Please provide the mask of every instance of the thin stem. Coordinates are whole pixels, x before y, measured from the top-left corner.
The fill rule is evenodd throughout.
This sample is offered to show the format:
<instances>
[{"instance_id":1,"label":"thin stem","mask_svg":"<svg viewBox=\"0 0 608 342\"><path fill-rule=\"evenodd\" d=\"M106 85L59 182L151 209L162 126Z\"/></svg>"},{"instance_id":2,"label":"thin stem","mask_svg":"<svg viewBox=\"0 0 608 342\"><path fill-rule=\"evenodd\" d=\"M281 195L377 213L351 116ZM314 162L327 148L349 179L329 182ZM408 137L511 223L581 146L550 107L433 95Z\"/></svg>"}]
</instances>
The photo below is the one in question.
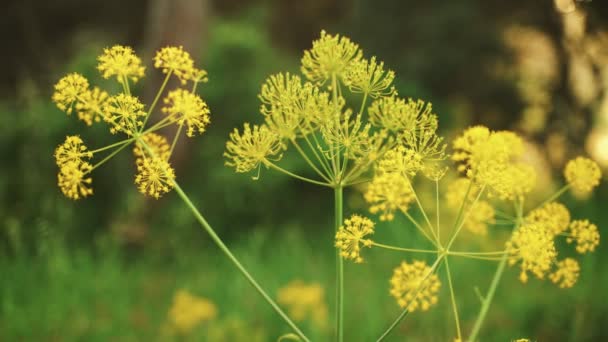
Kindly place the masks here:
<instances>
[{"instance_id":1,"label":"thin stem","mask_svg":"<svg viewBox=\"0 0 608 342\"><path fill-rule=\"evenodd\" d=\"M131 95L130 88L129 84L128 79L125 74L124 76L123 74L123 83L125 88L125 92L127 95Z\"/></svg>"},{"instance_id":2,"label":"thin stem","mask_svg":"<svg viewBox=\"0 0 608 342\"><path fill-rule=\"evenodd\" d=\"M178 184L178 183L174 181L174 186L177 193L191 211L199 223L210 236L214 242L220 249L245 277L257 291L266 301L283 319L293 330L299 337L305 341L310 341L290 318L286 315L250 274L246 269L232 253L194 205Z\"/></svg>"},{"instance_id":3,"label":"thin stem","mask_svg":"<svg viewBox=\"0 0 608 342\"><path fill-rule=\"evenodd\" d=\"M169 153L169 157L171 156L173 152L175 147L178 140L183 127L183 124L180 124L177 130L171 145Z\"/></svg>"},{"instance_id":4,"label":"thin stem","mask_svg":"<svg viewBox=\"0 0 608 342\"><path fill-rule=\"evenodd\" d=\"M436 243L428 234L418 223L407 211L403 210L402 211L404 214L420 232L424 237L436 247L438 247Z\"/></svg>"},{"instance_id":5,"label":"thin stem","mask_svg":"<svg viewBox=\"0 0 608 342\"><path fill-rule=\"evenodd\" d=\"M450 254L455 255L497 255L501 256L508 251L504 250L502 251L482 252L467 252L453 251L449 251Z\"/></svg>"},{"instance_id":6,"label":"thin stem","mask_svg":"<svg viewBox=\"0 0 608 342\"><path fill-rule=\"evenodd\" d=\"M87 173L90 173L97 168L102 165L113 157L125 148L131 144L125 143L119 147L107 156L93 166Z\"/></svg>"},{"instance_id":7,"label":"thin stem","mask_svg":"<svg viewBox=\"0 0 608 342\"><path fill-rule=\"evenodd\" d=\"M143 130L157 103L165 88L172 73L172 70L169 70L164 80L151 105L148 110L147 114L145 118L142 126L142 130Z\"/></svg>"},{"instance_id":8,"label":"thin stem","mask_svg":"<svg viewBox=\"0 0 608 342\"><path fill-rule=\"evenodd\" d=\"M336 249L336 276L337 280L336 293L337 291L336 300L336 333L338 342L342 342L344 337L343 332L344 306L344 269L343 260L338 249ZM339 186L334 189L335 228L336 233L343 222L343 188Z\"/></svg>"},{"instance_id":9,"label":"thin stem","mask_svg":"<svg viewBox=\"0 0 608 342\"><path fill-rule=\"evenodd\" d=\"M405 248L387 245L375 242L372 241L372 246L374 246L390 250L407 252L424 253L437 253L437 251L435 250L415 249L413 248Z\"/></svg>"},{"instance_id":10,"label":"thin stem","mask_svg":"<svg viewBox=\"0 0 608 342\"><path fill-rule=\"evenodd\" d=\"M361 116L365 107L366 101L369 93L365 92L363 97L360 109L358 116Z\"/></svg>"},{"instance_id":11,"label":"thin stem","mask_svg":"<svg viewBox=\"0 0 608 342\"><path fill-rule=\"evenodd\" d=\"M410 185L410 186L416 202L428 226L431 233L437 242L438 245L440 246L439 242L432 225L418 197L416 192L411 184Z\"/></svg>"},{"instance_id":12,"label":"thin stem","mask_svg":"<svg viewBox=\"0 0 608 342\"><path fill-rule=\"evenodd\" d=\"M483 299L483 303L477 318L475 322L470 335L467 341L470 342L475 342L482 326L485 320L486 316L503 273L508 259L508 254L505 253L501 259L493 278L489 289L486 295Z\"/></svg>"},{"instance_id":13,"label":"thin stem","mask_svg":"<svg viewBox=\"0 0 608 342\"><path fill-rule=\"evenodd\" d=\"M570 188L570 184L566 184L555 193L544 201L539 205L536 207L538 208L542 207L548 203L549 203L560 197L560 196Z\"/></svg>"},{"instance_id":14,"label":"thin stem","mask_svg":"<svg viewBox=\"0 0 608 342\"><path fill-rule=\"evenodd\" d=\"M316 148L313 146L308 137L308 135L304 135L304 138L309 148L313 153L321 165L327 176L328 175L332 175L332 172L330 170L330 166L326 158L325 158L317 152L317 149L318 148L320 148L320 145L317 138L315 133L313 131L311 134L313 137L317 145L317 148Z\"/></svg>"},{"instance_id":15,"label":"thin stem","mask_svg":"<svg viewBox=\"0 0 608 342\"><path fill-rule=\"evenodd\" d=\"M131 139L127 139L108 145L101 148L89 151L90 152L94 154L95 153L102 152L102 151L110 149L120 145L129 143L135 140L134 138L129 138Z\"/></svg>"},{"instance_id":16,"label":"thin stem","mask_svg":"<svg viewBox=\"0 0 608 342\"><path fill-rule=\"evenodd\" d=\"M492 261L499 261L502 259L498 257L484 256L479 256L464 254L454 254L450 252L447 252L446 254L464 258L481 260Z\"/></svg>"},{"instance_id":17,"label":"thin stem","mask_svg":"<svg viewBox=\"0 0 608 342\"><path fill-rule=\"evenodd\" d=\"M328 187L332 187L332 185L331 184L307 178L296 174L284 169L273 163L267 160L264 164L267 166L276 170L290 176L303 181L314 184Z\"/></svg>"},{"instance_id":18,"label":"thin stem","mask_svg":"<svg viewBox=\"0 0 608 342\"><path fill-rule=\"evenodd\" d=\"M438 244L441 245L440 232L440 214L439 193L439 183L437 179L435 181L436 188L435 186L436 210L436 232Z\"/></svg>"},{"instance_id":19,"label":"thin stem","mask_svg":"<svg viewBox=\"0 0 608 342\"><path fill-rule=\"evenodd\" d=\"M483 193L485 189L485 185L479 192L474 200L469 207L469 209L460 222L459 225L454 233L453 233L452 237L447 245L446 250L449 250L465 223L472 211L471 209L472 209L480 198Z\"/></svg>"},{"instance_id":20,"label":"thin stem","mask_svg":"<svg viewBox=\"0 0 608 342\"><path fill-rule=\"evenodd\" d=\"M457 336L459 341L462 341L462 337L459 316L453 287L451 274L449 266L448 257L446 257L445 260L446 272L448 280L449 287L452 305L455 322L457 331Z\"/></svg>"},{"instance_id":21,"label":"thin stem","mask_svg":"<svg viewBox=\"0 0 608 342\"><path fill-rule=\"evenodd\" d=\"M375 342L380 342L384 340L394 329L407 315L409 313L409 309L413 302L412 300L408 305L393 322L389 327ZM422 280L415 293L413 296L414 300L418 295L424 288L424 284L429 277L433 274L439 265L441 261L444 256L440 255L435 262L431 267L431 269Z\"/></svg>"},{"instance_id":22,"label":"thin stem","mask_svg":"<svg viewBox=\"0 0 608 342\"><path fill-rule=\"evenodd\" d=\"M317 168L315 164L311 161L303 149L300 147L295 138L290 140L292 143L296 148L300 154L312 169L322 178L327 182L329 183L330 179L322 172Z\"/></svg>"}]
</instances>

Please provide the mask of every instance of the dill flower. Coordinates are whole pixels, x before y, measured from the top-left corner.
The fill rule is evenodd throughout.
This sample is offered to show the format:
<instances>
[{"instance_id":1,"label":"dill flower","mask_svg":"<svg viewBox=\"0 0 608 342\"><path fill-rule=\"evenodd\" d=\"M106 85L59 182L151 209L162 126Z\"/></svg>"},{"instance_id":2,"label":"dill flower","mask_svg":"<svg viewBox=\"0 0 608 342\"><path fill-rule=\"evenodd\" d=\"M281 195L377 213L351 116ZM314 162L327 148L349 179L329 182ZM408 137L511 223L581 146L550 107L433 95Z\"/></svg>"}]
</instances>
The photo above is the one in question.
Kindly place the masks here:
<instances>
[{"instance_id":1,"label":"dill flower","mask_svg":"<svg viewBox=\"0 0 608 342\"><path fill-rule=\"evenodd\" d=\"M172 326L179 332L183 334L186 334L193 330L196 326L203 322L211 320L217 317L217 308L214 303L207 299L198 297L185 290L178 290L174 296L172 305L168 313L168 319Z\"/></svg>"},{"instance_id":2,"label":"dill flower","mask_svg":"<svg viewBox=\"0 0 608 342\"><path fill-rule=\"evenodd\" d=\"M365 200L370 206L370 213L375 214L380 213L380 221L390 221L394 219L394 213L396 210L407 211L410 204L414 201L415 197L410 181L402 175L397 173L381 173L375 175L372 181L368 186L367 190L364 195Z\"/></svg>"},{"instance_id":3,"label":"dill flower","mask_svg":"<svg viewBox=\"0 0 608 342\"><path fill-rule=\"evenodd\" d=\"M116 45L112 47L103 49L103 54L98 57L98 64L97 68L105 79L116 76L118 82L123 83L126 79L130 79L134 82L137 82L139 78L143 77L145 68L142 64L141 59L136 56L132 48L120 45Z\"/></svg>"},{"instance_id":4,"label":"dill flower","mask_svg":"<svg viewBox=\"0 0 608 342\"><path fill-rule=\"evenodd\" d=\"M170 146L167 139L163 136L155 133L148 133L140 137L143 141L151 151L149 154L139 141L137 141L133 150L134 155L136 159L136 164L142 166L144 159L152 157L160 158L161 160L168 161L170 154Z\"/></svg>"},{"instance_id":5,"label":"dill flower","mask_svg":"<svg viewBox=\"0 0 608 342\"><path fill-rule=\"evenodd\" d=\"M56 164L60 167L70 162L81 162L85 158L89 159L94 155L87 148L84 144L83 140L78 136L67 136L63 144L59 145L56 149L54 155L56 160Z\"/></svg>"},{"instance_id":6,"label":"dill flower","mask_svg":"<svg viewBox=\"0 0 608 342\"><path fill-rule=\"evenodd\" d=\"M61 110L66 112L68 115L71 114L74 104L79 101L81 96L89 89L89 83L87 79L78 73L71 73L62 78L55 84L54 88L55 90L52 96L52 101L56 103L57 107Z\"/></svg>"},{"instance_id":7,"label":"dill flower","mask_svg":"<svg viewBox=\"0 0 608 342\"><path fill-rule=\"evenodd\" d=\"M264 125L254 125L253 130L248 123L245 123L242 134L236 128L230 135L230 139L226 144L226 151L223 156L227 158L225 165L235 167L237 173L243 173L248 172L257 168L263 163L267 163L269 157L276 156L276 159L280 159L282 155L280 153L282 150L278 135L271 131Z\"/></svg>"},{"instance_id":8,"label":"dill flower","mask_svg":"<svg viewBox=\"0 0 608 342\"><path fill-rule=\"evenodd\" d=\"M93 191L90 187L92 183L92 178L86 176L92 171L92 165L86 162L70 160L61 165L58 175L58 184L63 194L67 197L76 200L92 195Z\"/></svg>"},{"instance_id":9,"label":"dill flower","mask_svg":"<svg viewBox=\"0 0 608 342\"><path fill-rule=\"evenodd\" d=\"M340 251L341 256L346 259L354 260L355 263L360 263L364 261L360 254L360 244L366 247L371 247L372 243L371 239L365 239L366 236L374 233L374 224L370 219L355 214L345 220L343 225L338 230L335 237L335 245Z\"/></svg>"},{"instance_id":10,"label":"dill flower","mask_svg":"<svg viewBox=\"0 0 608 342\"><path fill-rule=\"evenodd\" d=\"M168 162L158 157L151 157L149 158L144 158L142 162L137 167L138 172L135 178L135 183L142 194L151 196L157 199L161 197L164 193L168 193L174 186L175 172Z\"/></svg>"},{"instance_id":11,"label":"dill flower","mask_svg":"<svg viewBox=\"0 0 608 342\"><path fill-rule=\"evenodd\" d=\"M286 307L289 315L295 321L301 322L309 318L319 326L325 326L328 316L328 310L325 301L325 289L318 283L313 283L307 284L299 280L294 280L278 290L277 299L277 303Z\"/></svg>"},{"instance_id":12,"label":"dill flower","mask_svg":"<svg viewBox=\"0 0 608 342\"><path fill-rule=\"evenodd\" d=\"M77 102L75 106L77 113L79 119L85 122L89 126L91 126L93 122L99 122L103 117L103 106L109 97L108 93L102 90L95 86L92 90L87 90L81 94L80 98L80 102Z\"/></svg>"},{"instance_id":13,"label":"dill flower","mask_svg":"<svg viewBox=\"0 0 608 342\"><path fill-rule=\"evenodd\" d=\"M310 102L314 101L313 94L317 94L313 91L313 87L310 83L302 84L300 77L295 75L279 73L275 75L271 75L262 86L261 91L258 97L262 103L260 107L260 111L265 117L266 124L270 129L278 134L282 138L291 140L295 138L299 129L300 129Z\"/></svg>"},{"instance_id":14,"label":"dill flower","mask_svg":"<svg viewBox=\"0 0 608 342\"><path fill-rule=\"evenodd\" d=\"M393 94L393 95L380 98L371 103L368 109L370 122L376 126L385 128L395 132L407 131L412 132L419 128L430 128L434 131L437 127L437 117L432 111L432 104L423 102L423 100L403 99Z\"/></svg>"},{"instance_id":15,"label":"dill flower","mask_svg":"<svg viewBox=\"0 0 608 342\"><path fill-rule=\"evenodd\" d=\"M511 238L506 244L507 251L509 254L509 264L513 265L521 262L520 266L521 268L520 279L523 283L527 282L528 277L527 272L532 272L538 279L543 279L545 275L550 269L557 255L552 235L541 226L530 224L525 224L514 231Z\"/></svg>"},{"instance_id":16,"label":"dill flower","mask_svg":"<svg viewBox=\"0 0 608 342\"><path fill-rule=\"evenodd\" d=\"M414 150L401 145L398 146L386 152L383 157L378 162L376 169L377 172L386 173L397 173L406 177L414 177L418 171L422 169L424 165L423 164L422 157Z\"/></svg>"},{"instance_id":17,"label":"dill flower","mask_svg":"<svg viewBox=\"0 0 608 342\"><path fill-rule=\"evenodd\" d=\"M346 69L343 79L346 86L354 93L363 93L373 98L384 96L388 96L396 92L391 86L396 74L391 70L384 70L384 62L376 62L375 56L369 60L365 59L359 59L352 62Z\"/></svg>"},{"instance_id":18,"label":"dill flower","mask_svg":"<svg viewBox=\"0 0 608 342\"><path fill-rule=\"evenodd\" d=\"M185 85L188 80L192 80L193 76L201 76L200 71L195 69L193 60L188 52L184 51L182 46L177 47L165 47L158 51L157 52L154 58L154 67L162 70L162 72L166 74L170 72L180 79L181 83Z\"/></svg>"},{"instance_id":19,"label":"dill flower","mask_svg":"<svg viewBox=\"0 0 608 342\"><path fill-rule=\"evenodd\" d=\"M524 197L527 193L531 192L536 184L536 173L533 167L521 163L504 165L502 169L493 170L489 173L494 174L494 178L486 178L486 182L498 197L504 200L513 200ZM485 175L485 177L489 177L489 175Z\"/></svg>"},{"instance_id":20,"label":"dill flower","mask_svg":"<svg viewBox=\"0 0 608 342\"><path fill-rule=\"evenodd\" d=\"M318 40L313 41L312 49L305 51L301 61L302 66L301 71L308 79L315 83L322 84L334 76L340 78L343 76L346 69L352 62L360 59L362 55L358 45L352 42L349 38L338 35L328 35L323 29Z\"/></svg>"},{"instance_id":21,"label":"dill flower","mask_svg":"<svg viewBox=\"0 0 608 342\"><path fill-rule=\"evenodd\" d=\"M535 209L528 214L525 219L526 222L541 226L548 231L554 236L562 233L569 227L571 218L569 210L562 204L555 202L551 202L539 208Z\"/></svg>"},{"instance_id":22,"label":"dill flower","mask_svg":"<svg viewBox=\"0 0 608 342\"><path fill-rule=\"evenodd\" d=\"M584 194L590 193L599 183L601 176L601 171L596 162L590 159L582 157L578 157L568 162L564 170L564 175L568 183L576 192Z\"/></svg>"},{"instance_id":23,"label":"dill flower","mask_svg":"<svg viewBox=\"0 0 608 342\"><path fill-rule=\"evenodd\" d=\"M423 261L414 260L412 263L402 262L399 266L394 269L393 275L390 281L390 293L396 300L398 305L402 308L408 308L410 312L418 310L427 311L430 307L438 302L438 293L441 285L437 274L431 274L432 268Z\"/></svg>"},{"instance_id":24,"label":"dill flower","mask_svg":"<svg viewBox=\"0 0 608 342\"><path fill-rule=\"evenodd\" d=\"M567 238L568 243L576 242L577 246L576 247L577 252L583 254L589 252L593 252L600 242L600 235L597 226L587 220L574 220L570 225L570 230L569 235Z\"/></svg>"},{"instance_id":25,"label":"dill flower","mask_svg":"<svg viewBox=\"0 0 608 342\"><path fill-rule=\"evenodd\" d=\"M570 288L574 286L577 281L579 277L580 272L580 268L579 263L575 260L571 258L567 258L562 260L557 263L557 268L554 272L549 275L550 280L561 288Z\"/></svg>"},{"instance_id":26,"label":"dill flower","mask_svg":"<svg viewBox=\"0 0 608 342\"><path fill-rule=\"evenodd\" d=\"M138 128L142 126L143 122L139 117L145 117L146 113L143 111L144 105L135 97L121 93L120 94L110 97L103 107L104 116L104 120L111 125L110 132L115 135L118 132L122 132L132 136L137 132Z\"/></svg>"},{"instance_id":27,"label":"dill flower","mask_svg":"<svg viewBox=\"0 0 608 342\"><path fill-rule=\"evenodd\" d=\"M183 89L177 89L170 92L163 102L168 106L163 107L162 111L171 117L174 122L176 122L180 125L187 125L186 135L192 138L196 132L200 134L204 132L206 127L210 122L209 109L206 103L197 95Z\"/></svg>"},{"instance_id":28,"label":"dill flower","mask_svg":"<svg viewBox=\"0 0 608 342\"><path fill-rule=\"evenodd\" d=\"M346 110L343 114L342 119L338 124L327 122L327 124L321 127L321 132L324 140L329 146L333 146L337 149L344 151L345 157L352 159L358 159L363 155L367 154L370 141L370 133L371 125L367 124L364 125L360 115L351 118L352 114L352 110Z\"/></svg>"}]
</instances>

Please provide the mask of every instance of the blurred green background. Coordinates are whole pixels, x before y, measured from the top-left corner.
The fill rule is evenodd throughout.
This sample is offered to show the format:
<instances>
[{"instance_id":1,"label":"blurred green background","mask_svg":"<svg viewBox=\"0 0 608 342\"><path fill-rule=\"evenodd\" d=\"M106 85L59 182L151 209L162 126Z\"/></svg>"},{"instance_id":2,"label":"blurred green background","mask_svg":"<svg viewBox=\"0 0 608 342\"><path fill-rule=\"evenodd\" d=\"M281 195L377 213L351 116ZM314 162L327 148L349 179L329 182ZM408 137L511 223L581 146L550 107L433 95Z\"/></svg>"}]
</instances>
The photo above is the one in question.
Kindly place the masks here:
<instances>
[{"instance_id":1,"label":"blurred green background","mask_svg":"<svg viewBox=\"0 0 608 342\"><path fill-rule=\"evenodd\" d=\"M23 1L6 0L1 7L5 15L0 25L4 53L0 54L0 113L4 121L0 125L0 341L146 341L150 340L273 341L289 330L230 265L173 192L157 202L144 199L133 186L134 164L127 152L94 173L95 196L75 202L64 197L57 187L53 150L69 134L78 134L93 147L113 141L103 125L88 127L58 110L50 100L54 83L67 72L79 71L95 84L112 87L96 73L96 58L105 47L115 44L132 45L147 64L147 76L134 89L147 103L162 81L150 61L156 48L171 44L182 45L196 57L197 64L209 72L209 82L198 91L211 108L212 124L203 136L186 141L180 149L176 170L180 183L219 234L272 295L293 279L324 286L326 304L333 313L334 260L331 193L264 169L257 182L224 166L222 154L229 131L245 122L261 123L257 93L266 76L281 71L298 72L301 56L322 29L349 36L362 47L367 58L375 54L397 73L396 85L400 94L432 101L443 133L450 138L469 125L481 123L495 129L515 129L529 140L529 159L543 172L538 180L541 194L551 193L567 159L577 154L589 154L606 168L608 159L608 4L603 1L410 1L314 0L310 1L248 0ZM596 253L582 257L582 274L575 288L563 291L548 282L519 283L515 269L507 271L479 340L504 341L524 337L539 341L608 341L608 252L602 244ZM346 341L370 341L379 335L400 311L388 294L388 279L403 255L370 250L365 265L347 265ZM446 286L431 312L411 314L389 341L451 341L455 335ZM474 288L487 289L494 266L485 262L453 261L453 270L464 332L470 330L480 306ZM217 317L186 334L175 334L166 328L174 294L182 288L217 305ZM587 217L606 232L608 188L604 183L592 197L582 201L566 195L564 199L576 217ZM378 226L378 240L411 245L416 237L403 229L403 220ZM345 215L366 212L360 192L347 191ZM329 340L332 332L308 319L302 326L314 341ZM302 161L287 158L284 166L307 173Z\"/></svg>"}]
</instances>

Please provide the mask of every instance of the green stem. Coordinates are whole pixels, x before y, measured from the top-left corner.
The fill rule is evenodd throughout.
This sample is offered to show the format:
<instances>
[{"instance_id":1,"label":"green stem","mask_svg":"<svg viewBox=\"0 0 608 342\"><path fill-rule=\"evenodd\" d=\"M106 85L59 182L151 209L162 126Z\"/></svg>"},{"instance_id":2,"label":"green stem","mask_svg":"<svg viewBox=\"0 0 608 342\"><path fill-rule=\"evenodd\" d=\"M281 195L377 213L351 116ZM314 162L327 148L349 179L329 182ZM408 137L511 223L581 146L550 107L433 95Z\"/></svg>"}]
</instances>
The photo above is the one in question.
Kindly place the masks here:
<instances>
[{"instance_id":1,"label":"green stem","mask_svg":"<svg viewBox=\"0 0 608 342\"><path fill-rule=\"evenodd\" d=\"M172 73L172 70L169 70L162 84L151 105L148 110L147 114L142 126L142 130L143 130L157 103L165 88Z\"/></svg>"},{"instance_id":2,"label":"green stem","mask_svg":"<svg viewBox=\"0 0 608 342\"><path fill-rule=\"evenodd\" d=\"M284 169L273 163L268 161L267 161L263 164L287 175L306 182L314 184L329 187L333 187L328 183L318 181L301 176Z\"/></svg>"},{"instance_id":3,"label":"green stem","mask_svg":"<svg viewBox=\"0 0 608 342\"><path fill-rule=\"evenodd\" d=\"M94 154L95 153L102 152L102 151L110 149L116 147L120 145L129 143L135 140L134 138L129 138L131 139L127 139L108 145L101 148L89 151L90 152Z\"/></svg>"},{"instance_id":4,"label":"green stem","mask_svg":"<svg viewBox=\"0 0 608 342\"><path fill-rule=\"evenodd\" d=\"M296 139L295 138L290 140L296 149L297 149L300 154L312 169L322 178L327 182L331 181L330 180L325 174L318 169L314 163L313 163L305 152L299 145L296 141Z\"/></svg>"},{"instance_id":5,"label":"green stem","mask_svg":"<svg viewBox=\"0 0 608 342\"><path fill-rule=\"evenodd\" d=\"M343 260L338 249L336 249L336 276L337 280L336 289L336 334L338 342L342 342L344 337L343 334L344 304L344 267ZM336 233L343 222L343 188L337 185L334 189L335 229Z\"/></svg>"},{"instance_id":6,"label":"green stem","mask_svg":"<svg viewBox=\"0 0 608 342\"><path fill-rule=\"evenodd\" d=\"M570 188L570 184L566 184L555 193L544 201L539 205L536 207L538 208L542 207L548 203L549 203L560 197L560 196Z\"/></svg>"},{"instance_id":7,"label":"green stem","mask_svg":"<svg viewBox=\"0 0 608 342\"><path fill-rule=\"evenodd\" d=\"M372 242L372 245L377 247L386 249L390 250L407 252L424 253L435 253L436 255L437 251L435 250L413 249L414 248L404 248L393 246L382 244L376 242Z\"/></svg>"},{"instance_id":8,"label":"green stem","mask_svg":"<svg viewBox=\"0 0 608 342\"><path fill-rule=\"evenodd\" d=\"M177 130L171 145L169 153L169 157L171 156L173 152L175 147L178 140L183 127L183 124L180 124Z\"/></svg>"},{"instance_id":9,"label":"green stem","mask_svg":"<svg viewBox=\"0 0 608 342\"><path fill-rule=\"evenodd\" d=\"M128 143L126 143L119 147L107 156L97 163L90 169L88 173L92 172L94 170L109 160L125 148L131 144Z\"/></svg>"},{"instance_id":10,"label":"green stem","mask_svg":"<svg viewBox=\"0 0 608 342\"><path fill-rule=\"evenodd\" d=\"M390 334L399 323L406 317L409 312L409 309L413 302L413 299L394 321L389 327L375 342L380 342L390 335ZM430 271L426 275L421 282L413 296L414 300L418 295L425 287L424 284L429 277L433 274L439 265L441 261L444 256L440 255L432 266Z\"/></svg>"},{"instance_id":11,"label":"green stem","mask_svg":"<svg viewBox=\"0 0 608 342\"><path fill-rule=\"evenodd\" d=\"M249 273L227 247L191 201L178 184L174 180L174 186L177 193L191 211L199 223L210 236L214 242L220 249L245 277L259 293L283 319L301 339L308 342L309 340L295 324L280 308Z\"/></svg>"},{"instance_id":12,"label":"green stem","mask_svg":"<svg viewBox=\"0 0 608 342\"><path fill-rule=\"evenodd\" d=\"M445 258L446 272L449 286L452 305L455 322L457 331L457 336L459 341L462 341L462 337L459 316L455 297L455 293L453 287L451 274L449 266L448 257Z\"/></svg>"}]
</instances>

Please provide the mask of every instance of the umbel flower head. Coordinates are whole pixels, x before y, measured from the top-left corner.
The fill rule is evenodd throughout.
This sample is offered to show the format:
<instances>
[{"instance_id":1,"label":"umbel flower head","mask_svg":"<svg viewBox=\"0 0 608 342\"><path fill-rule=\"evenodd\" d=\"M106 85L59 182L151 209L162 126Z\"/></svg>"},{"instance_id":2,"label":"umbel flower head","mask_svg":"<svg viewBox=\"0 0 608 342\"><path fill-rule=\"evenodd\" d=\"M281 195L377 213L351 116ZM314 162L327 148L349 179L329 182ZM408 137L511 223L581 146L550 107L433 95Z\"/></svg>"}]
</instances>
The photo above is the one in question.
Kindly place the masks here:
<instances>
[{"instance_id":1,"label":"umbel flower head","mask_svg":"<svg viewBox=\"0 0 608 342\"><path fill-rule=\"evenodd\" d=\"M354 93L363 93L373 98L391 95L396 91L391 86L396 74L391 70L384 71L384 62L377 62L375 56L369 60L365 59L359 59L354 61L347 67L343 78L346 86Z\"/></svg>"},{"instance_id":2,"label":"umbel flower head","mask_svg":"<svg viewBox=\"0 0 608 342\"><path fill-rule=\"evenodd\" d=\"M404 262L394 269L393 275L390 281L390 293L396 300L398 305L402 308L407 309L411 312L418 310L427 311L430 307L438 302L438 293L441 285L438 276L432 273L432 268L423 261L414 260L412 263Z\"/></svg>"},{"instance_id":3,"label":"umbel flower head","mask_svg":"<svg viewBox=\"0 0 608 342\"><path fill-rule=\"evenodd\" d=\"M437 117L432 111L432 104L423 102L423 100L403 99L394 94L391 96L382 97L372 102L369 108L370 122L376 126L383 127L394 132L413 132L417 130L431 130L433 131L437 129Z\"/></svg>"},{"instance_id":4,"label":"umbel flower head","mask_svg":"<svg viewBox=\"0 0 608 342\"><path fill-rule=\"evenodd\" d=\"M168 314L169 321L172 327L182 334L187 334L198 325L206 321L212 320L217 317L217 308L213 302L205 298L198 297L185 290L178 290L175 294L172 305Z\"/></svg>"},{"instance_id":5,"label":"umbel flower head","mask_svg":"<svg viewBox=\"0 0 608 342\"><path fill-rule=\"evenodd\" d=\"M193 137L195 133L202 134L205 130L206 126L210 123L209 110L207 104L197 95L183 89L178 89L170 92L164 101L166 105L162 110L165 113L171 118L171 120L181 126L186 124L187 128L186 133L188 137Z\"/></svg>"},{"instance_id":6,"label":"umbel flower head","mask_svg":"<svg viewBox=\"0 0 608 342\"><path fill-rule=\"evenodd\" d=\"M548 232L555 236L564 232L569 226L571 217L568 209L563 204L555 202L551 202L546 204L543 206L532 211L526 216L525 221L542 227Z\"/></svg>"},{"instance_id":7,"label":"umbel flower head","mask_svg":"<svg viewBox=\"0 0 608 342\"><path fill-rule=\"evenodd\" d=\"M52 96L52 99L60 110L64 111L69 115L71 113L75 103L80 100L80 98L84 93L88 91L89 83L87 79L78 73L71 73L59 80L55 86L55 90Z\"/></svg>"},{"instance_id":8,"label":"umbel flower head","mask_svg":"<svg viewBox=\"0 0 608 342\"><path fill-rule=\"evenodd\" d=\"M601 178L601 171L597 163L590 159L582 157L578 157L568 162L564 170L564 175L568 183L573 189L576 192L583 194L588 194L598 185Z\"/></svg>"},{"instance_id":9,"label":"umbel flower head","mask_svg":"<svg viewBox=\"0 0 608 342\"><path fill-rule=\"evenodd\" d=\"M552 234L539 225L531 224L525 224L514 231L512 236L506 245L509 255L509 264L512 265L519 263L521 268L520 279L524 284L528 279L527 271L533 273L537 278L542 279L549 272L557 254Z\"/></svg>"},{"instance_id":10,"label":"umbel flower head","mask_svg":"<svg viewBox=\"0 0 608 342\"><path fill-rule=\"evenodd\" d=\"M348 219L345 220L343 225L338 230L336 234L336 240L335 245L340 251L341 256L346 259L354 260L357 264L363 262L363 259L360 254L361 245L360 244L366 247L371 247L373 241L364 237L374 233L374 224L370 219L355 214Z\"/></svg>"},{"instance_id":11,"label":"umbel flower head","mask_svg":"<svg viewBox=\"0 0 608 342\"><path fill-rule=\"evenodd\" d=\"M146 116L143 105L136 97L121 93L111 97L105 104L103 109L105 114L104 120L111 125L110 132L113 134L120 132L130 135L134 135L143 124L142 117Z\"/></svg>"},{"instance_id":12,"label":"umbel flower head","mask_svg":"<svg viewBox=\"0 0 608 342\"><path fill-rule=\"evenodd\" d=\"M346 70L352 62L359 60L363 54L358 45L352 42L349 38L338 35L329 35L323 30L318 40L313 41L312 49L305 51L301 61L302 66L301 71L308 79L315 83L322 84L333 77L342 78Z\"/></svg>"},{"instance_id":13,"label":"umbel flower head","mask_svg":"<svg viewBox=\"0 0 608 342\"><path fill-rule=\"evenodd\" d=\"M399 210L406 212L409 206L415 199L412 187L409 180L403 174L391 172L392 173L377 173L368 186L364 196L365 200L370 206L370 213L375 214L380 213L380 221L390 221L394 219L394 211Z\"/></svg>"},{"instance_id":14,"label":"umbel flower head","mask_svg":"<svg viewBox=\"0 0 608 342\"><path fill-rule=\"evenodd\" d=\"M556 284L561 288L569 288L573 287L576 283L578 279L580 272L580 267L578 262L574 259L570 258L565 258L567 259L562 260L557 263L557 268L554 272L549 275L549 279Z\"/></svg>"},{"instance_id":15,"label":"umbel flower head","mask_svg":"<svg viewBox=\"0 0 608 342\"><path fill-rule=\"evenodd\" d=\"M281 145L278 136L272 132L264 125L260 126L254 124L253 128L246 122L242 133L235 129L230 135L230 139L226 145L226 151L223 155L227 158L226 165L234 167L236 172L243 173L259 168L260 164L265 163L269 158L274 157L277 159L281 159Z\"/></svg>"},{"instance_id":16,"label":"umbel flower head","mask_svg":"<svg viewBox=\"0 0 608 342\"><path fill-rule=\"evenodd\" d=\"M106 48L98 59L98 69L104 78L116 77L122 85L120 92L111 95L97 87L89 88L89 81L81 75L76 73L69 74L58 81L52 98L59 108L69 114L75 109L79 119L90 125L95 122L105 121L113 134L120 132L124 133L130 137L90 151L78 135L68 136L63 144L57 147L54 154L59 169L58 176L58 184L62 192L69 198L78 199L91 195L91 172L108 161L119 152L132 144L137 166L136 185L143 194L158 198L175 186L175 174L169 163L172 149L166 138L155 133L158 129L174 124L185 126L187 135L192 136L195 132L202 133L209 122L209 110L205 102L194 94L197 82L207 82L207 74L205 70L195 68L188 54L182 48L170 47L164 48L157 53L156 64L168 74L167 79L171 74L194 83L192 91L178 90L171 92L167 98L164 110L169 117L144 128L156 103L156 99L147 113L138 98L131 93L129 83L138 81L144 74L144 69L139 58L130 47L116 45L110 48ZM89 164L94 155L105 154L97 164ZM164 82L156 95L157 100L163 92L166 82ZM177 139L177 134L173 139L173 147Z\"/></svg>"},{"instance_id":17,"label":"umbel flower head","mask_svg":"<svg viewBox=\"0 0 608 342\"><path fill-rule=\"evenodd\" d=\"M105 48L102 55L98 57L99 64L97 68L105 79L115 76L119 83L124 83L127 78L136 83L140 78L144 76L145 67L143 66L140 58L136 56L132 48L120 45L116 45L110 48Z\"/></svg>"},{"instance_id":18,"label":"umbel flower head","mask_svg":"<svg viewBox=\"0 0 608 342\"><path fill-rule=\"evenodd\" d=\"M593 252L600 242L600 235L597 226L587 220L575 220L570 224L569 235L567 238L568 243L576 242L576 251L582 254L589 252Z\"/></svg>"}]
</instances>

